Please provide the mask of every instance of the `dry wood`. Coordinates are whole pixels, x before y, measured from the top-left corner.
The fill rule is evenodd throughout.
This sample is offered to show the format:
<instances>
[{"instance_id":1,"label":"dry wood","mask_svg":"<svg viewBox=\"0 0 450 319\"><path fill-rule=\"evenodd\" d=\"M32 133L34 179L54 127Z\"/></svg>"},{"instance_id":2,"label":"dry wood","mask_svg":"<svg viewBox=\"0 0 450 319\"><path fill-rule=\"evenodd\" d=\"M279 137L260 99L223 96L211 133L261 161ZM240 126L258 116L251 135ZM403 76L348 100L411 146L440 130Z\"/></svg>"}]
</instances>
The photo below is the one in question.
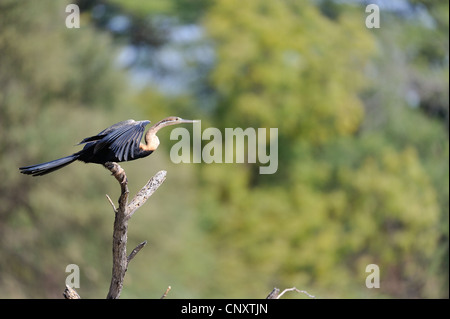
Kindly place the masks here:
<instances>
[{"instance_id":1,"label":"dry wood","mask_svg":"<svg viewBox=\"0 0 450 319\"><path fill-rule=\"evenodd\" d=\"M287 292L295 291L295 292L304 294L308 296L310 298L314 298L316 297L310 294L306 291L304 290L300 290L295 287L291 287L293 288L288 288L284 289L280 294L280 289L276 288L273 289L266 298L267 299L279 299Z\"/></svg>"},{"instance_id":2,"label":"dry wood","mask_svg":"<svg viewBox=\"0 0 450 319\"><path fill-rule=\"evenodd\" d=\"M113 237L113 259L112 276L109 291L107 295L107 299L118 299L122 290L125 275L129 263L135 256L145 245L146 241L139 244L127 257L127 241L128 221L137 209L143 205L147 200L165 180L166 171L160 171L141 189L128 205L128 181L124 170L116 163L109 162L103 165L110 170L112 174L120 184L121 188L121 194L119 198L119 205L117 209L107 195L107 197L114 210L115 214Z\"/></svg>"},{"instance_id":3,"label":"dry wood","mask_svg":"<svg viewBox=\"0 0 450 319\"><path fill-rule=\"evenodd\" d=\"M63 295L65 298L66 299L81 299L81 298L77 292L72 288L70 286L66 285L66 287L63 293Z\"/></svg>"},{"instance_id":4,"label":"dry wood","mask_svg":"<svg viewBox=\"0 0 450 319\"><path fill-rule=\"evenodd\" d=\"M160 299L164 299L167 295L171 289L171 286L168 286L168 287L164 293L161 297Z\"/></svg>"}]
</instances>

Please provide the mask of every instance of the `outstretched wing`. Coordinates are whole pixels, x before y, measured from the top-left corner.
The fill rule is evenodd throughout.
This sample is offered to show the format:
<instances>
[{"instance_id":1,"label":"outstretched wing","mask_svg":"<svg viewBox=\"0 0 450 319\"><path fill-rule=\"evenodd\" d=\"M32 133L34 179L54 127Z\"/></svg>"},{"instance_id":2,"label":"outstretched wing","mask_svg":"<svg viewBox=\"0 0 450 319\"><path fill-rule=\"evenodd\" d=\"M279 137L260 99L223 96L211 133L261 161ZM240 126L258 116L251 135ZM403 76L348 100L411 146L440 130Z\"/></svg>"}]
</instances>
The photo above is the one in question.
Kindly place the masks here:
<instances>
[{"instance_id":1,"label":"outstretched wing","mask_svg":"<svg viewBox=\"0 0 450 319\"><path fill-rule=\"evenodd\" d=\"M124 126L131 125L134 123L139 123L134 120L130 119L128 120L122 121L115 124L109 127L97 134L97 135L85 138L77 145L83 144L94 141L97 141L102 139L110 133L115 131L117 129ZM143 122L150 122L148 121L140 121Z\"/></svg>"},{"instance_id":2,"label":"outstretched wing","mask_svg":"<svg viewBox=\"0 0 450 319\"><path fill-rule=\"evenodd\" d=\"M139 149L139 145L146 126L151 121L140 121L128 120L116 124L99 133L97 136L102 136L95 145L94 152L96 152L106 147L113 151L118 161L126 161L134 158L134 154L135 150ZM90 138L84 139L84 143L97 140L95 136Z\"/></svg>"}]
</instances>

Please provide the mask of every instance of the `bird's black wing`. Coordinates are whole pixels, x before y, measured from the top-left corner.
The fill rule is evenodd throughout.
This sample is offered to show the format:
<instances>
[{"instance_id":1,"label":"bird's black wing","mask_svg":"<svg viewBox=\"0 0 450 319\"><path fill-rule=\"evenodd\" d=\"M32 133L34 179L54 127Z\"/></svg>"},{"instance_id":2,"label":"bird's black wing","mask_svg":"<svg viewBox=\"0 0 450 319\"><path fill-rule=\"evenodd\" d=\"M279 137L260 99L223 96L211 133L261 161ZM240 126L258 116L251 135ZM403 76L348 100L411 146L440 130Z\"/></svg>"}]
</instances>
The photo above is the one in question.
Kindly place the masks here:
<instances>
[{"instance_id":1,"label":"bird's black wing","mask_svg":"<svg viewBox=\"0 0 450 319\"><path fill-rule=\"evenodd\" d=\"M94 151L98 151L103 148L107 147L112 150L119 161L126 161L134 158L134 151L139 148L139 144L141 140L146 126L151 121L136 121L131 120L118 123L100 133L104 135L104 137L96 143Z\"/></svg>"},{"instance_id":2,"label":"bird's black wing","mask_svg":"<svg viewBox=\"0 0 450 319\"><path fill-rule=\"evenodd\" d=\"M99 133L97 135L85 138L77 145L88 143L88 142L97 141L102 139L110 133L120 128L128 125L132 125L134 123L140 123L131 119L123 121L122 121L115 124L105 129Z\"/></svg>"}]
</instances>

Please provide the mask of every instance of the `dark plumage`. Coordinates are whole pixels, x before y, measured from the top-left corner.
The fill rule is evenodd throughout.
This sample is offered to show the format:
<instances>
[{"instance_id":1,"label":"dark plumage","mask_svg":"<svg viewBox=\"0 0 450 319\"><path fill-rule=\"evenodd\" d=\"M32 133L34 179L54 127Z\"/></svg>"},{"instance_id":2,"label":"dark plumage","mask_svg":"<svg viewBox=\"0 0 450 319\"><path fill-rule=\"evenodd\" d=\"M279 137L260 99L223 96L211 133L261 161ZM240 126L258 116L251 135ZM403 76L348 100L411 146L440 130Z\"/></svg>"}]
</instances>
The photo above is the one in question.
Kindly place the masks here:
<instances>
[{"instance_id":1,"label":"dark plumage","mask_svg":"<svg viewBox=\"0 0 450 319\"><path fill-rule=\"evenodd\" d=\"M129 161L148 156L159 146L159 140L156 134L160 128L170 125L185 123L192 123L195 121L189 120L185 120L178 117L169 117L153 125L147 132L144 139L145 144L141 143L142 138L146 125L151 122L147 120L141 121L128 120L117 123L107 128L96 135L84 139L77 145L85 144L82 150L69 156L48 162L19 168L20 172L24 174L36 176L44 175L59 169L77 160L87 163L94 163L103 164L107 162L116 162Z\"/></svg>"}]
</instances>

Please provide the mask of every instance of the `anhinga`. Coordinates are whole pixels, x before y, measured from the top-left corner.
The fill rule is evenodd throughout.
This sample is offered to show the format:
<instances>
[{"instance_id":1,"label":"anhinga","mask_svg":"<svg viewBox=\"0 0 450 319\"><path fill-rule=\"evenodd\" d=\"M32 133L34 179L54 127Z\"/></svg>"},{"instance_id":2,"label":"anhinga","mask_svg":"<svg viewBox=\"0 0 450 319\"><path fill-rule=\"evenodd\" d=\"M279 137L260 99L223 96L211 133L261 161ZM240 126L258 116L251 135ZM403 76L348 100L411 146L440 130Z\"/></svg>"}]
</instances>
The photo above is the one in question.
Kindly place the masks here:
<instances>
[{"instance_id":1,"label":"anhinga","mask_svg":"<svg viewBox=\"0 0 450 319\"><path fill-rule=\"evenodd\" d=\"M145 157L149 155L156 150L160 143L156 133L163 127L176 124L187 123L193 123L193 120L187 120L177 117L169 117L160 121L151 127L146 133L144 138L145 144L141 142L145 126L151 122L147 120L141 121L128 120L117 123L107 128L96 135L84 139L77 145L86 144L82 150L71 155L45 163L22 167L19 168L21 173L36 176L44 175L59 169L77 160L87 163L93 163L104 164L107 162L116 162L129 161Z\"/></svg>"}]
</instances>

